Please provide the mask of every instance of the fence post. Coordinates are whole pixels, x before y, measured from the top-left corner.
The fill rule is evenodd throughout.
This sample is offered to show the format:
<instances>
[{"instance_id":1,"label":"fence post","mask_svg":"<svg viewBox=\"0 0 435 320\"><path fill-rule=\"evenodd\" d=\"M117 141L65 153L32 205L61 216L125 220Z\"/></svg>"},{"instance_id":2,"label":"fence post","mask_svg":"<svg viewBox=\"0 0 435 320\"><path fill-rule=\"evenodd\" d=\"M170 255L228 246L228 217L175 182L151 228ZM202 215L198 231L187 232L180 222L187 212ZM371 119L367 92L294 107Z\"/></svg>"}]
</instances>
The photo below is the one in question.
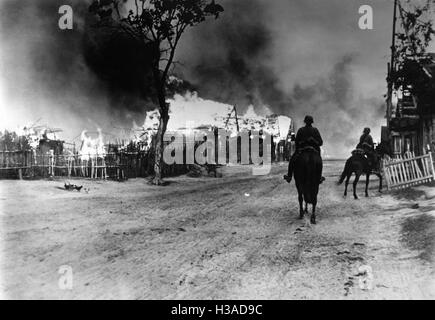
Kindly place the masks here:
<instances>
[{"instance_id":1,"label":"fence post","mask_svg":"<svg viewBox=\"0 0 435 320\"><path fill-rule=\"evenodd\" d=\"M433 177L435 180L435 173L434 166L433 157L431 152L429 152L430 162L430 164L432 172Z\"/></svg>"}]
</instances>

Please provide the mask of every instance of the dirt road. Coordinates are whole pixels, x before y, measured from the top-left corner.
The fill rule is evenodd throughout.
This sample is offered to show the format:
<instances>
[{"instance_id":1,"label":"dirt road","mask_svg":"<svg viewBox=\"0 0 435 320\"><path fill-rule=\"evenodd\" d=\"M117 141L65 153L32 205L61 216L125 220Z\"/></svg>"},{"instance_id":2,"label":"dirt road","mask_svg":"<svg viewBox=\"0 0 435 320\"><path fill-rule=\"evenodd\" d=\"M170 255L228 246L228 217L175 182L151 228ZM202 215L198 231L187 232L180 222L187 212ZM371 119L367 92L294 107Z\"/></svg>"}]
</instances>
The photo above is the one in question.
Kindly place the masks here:
<instances>
[{"instance_id":1,"label":"dirt road","mask_svg":"<svg viewBox=\"0 0 435 320\"><path fill-rule=\"evenodd\" d=\"M181 177L169 179L170 185L164 188L149 186L145 180L133 180L123 183L107 181L74 181L90 189L88 193L62 191L63 181L0 181L1 263L1 294L3 298L104 299L345 299L434 299L435 197L430 186L406 192L380 195L376 192L377 181L371 184L370 198L363 198L363 181L359 184L361 200L343 199L342 188L334 185L343 162L325 162L325 173L327 180L320 190L317 226L298 220L298 208L295 186L282 181L285 165L274 167L271 175L260 177L252 176L249 167L224 168L222 179ZM64 265L72 267L73 285L72 290L60 290L58 269Z\"/></svg>"}]
</instances>

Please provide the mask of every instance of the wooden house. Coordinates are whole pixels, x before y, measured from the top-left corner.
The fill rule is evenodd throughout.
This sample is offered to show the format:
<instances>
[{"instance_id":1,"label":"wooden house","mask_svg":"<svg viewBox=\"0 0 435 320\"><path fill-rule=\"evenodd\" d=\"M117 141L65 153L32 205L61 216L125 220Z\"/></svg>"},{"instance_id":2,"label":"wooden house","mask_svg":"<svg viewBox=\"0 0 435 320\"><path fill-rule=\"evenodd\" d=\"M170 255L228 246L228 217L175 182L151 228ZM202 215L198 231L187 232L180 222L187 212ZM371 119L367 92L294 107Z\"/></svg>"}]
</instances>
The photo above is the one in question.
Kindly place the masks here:
<instances>
[{"instance_id":1,"label":"wooden house","mask_svg":"<svg viewBox=\"0 0 435 320\"><path fill-rule=\"evenodd\" d=\"M410 59L405 62L394 79L392 95L387 104L387 128L384 128L383 143L387 145L392 156L403 154L408 151L413 152L417 155L425 154L428 152L435 152L435 54L429 54L427 58L423 60Z\"/></svg>"}]
</instances>

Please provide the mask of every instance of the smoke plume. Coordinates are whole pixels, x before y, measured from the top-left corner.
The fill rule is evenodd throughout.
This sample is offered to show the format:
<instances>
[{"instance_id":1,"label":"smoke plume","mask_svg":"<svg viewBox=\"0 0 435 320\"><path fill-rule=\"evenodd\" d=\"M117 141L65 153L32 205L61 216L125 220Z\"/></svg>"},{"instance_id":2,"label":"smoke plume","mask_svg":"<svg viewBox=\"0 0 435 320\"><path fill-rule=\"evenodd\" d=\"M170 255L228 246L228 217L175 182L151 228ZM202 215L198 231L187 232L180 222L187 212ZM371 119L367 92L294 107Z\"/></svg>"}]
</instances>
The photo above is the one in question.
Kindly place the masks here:
<instances>
[{"instance_id":1,"label":"smoke plume","mask_svg":"<svg viewBox=\"0 0 435 320\"><path fill-rule=\"evenodd\" d=\"M370 126L376 134L384 115L384 101L379 97L366 98L356 94L355 89L356 85L353 78L352 71L353 60L357 57L354 55L345 55L334 65L327 76L318 79L310 85L304 85L296 84L293 89L292 94L294 104L300 107L294 113L299 119L303 119L304 114L311 114L315 116L315 124L322 131L325 144L325 149L328 155L337 156L345 156L347 152L352 150L359 141L359 136L362 132L363 127Z\"/></svg>"},{"instance_id":2,"label":"smoke plume","mask_svg":"<svg viewBox=\"0 0 435 320\"><path fill-rule=\"evenodd\" d=\"M273 105L276 110L284 110L292 105L291 97L285 94L281 87L282 84L270 64L272 55L274 35L267 25L263 14L267 9L270 3L257 1L239 0L241 1L224 1L225 12L220 21L216 22L211 22L202 27L195 30L195 41L189 43L189 48L185 50L189 56L189 67L183 70L185 76L194 83L199 89L200 94L206 98L237 105L242 109L246 109L250 104L259 107L263 105ZM204 44L208 49L204 50Z\"/></svg>"},{"instance_id":3,"label":"smoke plume","mask_svg":"<svg viewBox=\"0 0 435 320\"><path fill-rule=\"evenodd\" d=\"M376 137L383 120L382 94L385 90L385 57L388 50L389 29L375 23L376 32L362 32L357 26L359 1L331 1L243 0L220 0L226 12L217 20L211 19L197 27L188 30L182 39L177 55L176 75L186 81L181 88L171 88L172 93L182 90L196 90L201 98L228 104L236 104L240 113L244 113L251 104L259 114L267 110L292 117L300 127L305 114L311 113L324 138L326 152L331 155L344 156L355 145L363 127L371 125ZM18 1L6 0L0 4L1 70L0 98L2 111L8 112L8 119L0 121L1 127L32 122L43 117L42 122L65 129L66 138L71 139L82 130L100 128L115 135L121 134L115 127L131 127L133 120L142 123L146 111L155 109L147 61L150 57L149 48L132 40L119 31L115 22L107 22L103 28L95 28L95 22L88 12L89 1L71 0ZM60 30L57 25L59 17L58 8L65 3L74 8L74 31ZM390 16L389 7L370 0L379 19Z\"/></svg>"},{"instance_id":4,"label":"smoke plume","mask_svg":"<svg viewBox=\"0 0 435 320\"><path fill-rule=\"evenodd\" d=\"M94 18L88 14L89 1L72 0L59 2L55 0L38 1L26 0L21 2L7 1L1 4L1 35L4 46L1 54L3 77L2 86L9 104L8 111L12 112L14 103L20 112L15 113L13 117L34 121L42 117L41 122L70 130L75 127L74 133L78 133L85 128L93 130L100 126L107 132L120 133L113 127L131 127L133 119L143 119L145 110L155 108L149 77L149 68L150 50L140 43L134 41L119 29L115 22L111 21L97 27ZM58 29L59 7L62 3L70 5L74 11L74 30L62 30ZM32 119L26 119L26 114L32 114Z\"/></svg>"},{"instance_id":5,"label":"smoke plume","mask_svg":"<svg viewBox=\"0 0 435 320\"><path fill-rule=\"evenodd\" d=\"M200 96L211 99L237 105L239 111L244 112L249 105L253 105L257 111L270 110L275 113L289 116L295 119L299 126L303 125L302 120L307 113L313 115L325 141L325 150L329 155L342 157L346 156L357 143L363 127L372 126L375 137L379 135L384 113L384 105L382 95L382 87L376 94L364 92L361 88L369 81L374 80L365 78L364 82L357 82L362 76L358 73L366 62L365 56L358 51L347 48L341 50L340 41L346 43L346 38L338 39L343 23L338 24L334 20L319 19L320 13L331 16L335 1L315 7L311 0L307 6L297 1L291 2L277 1L273 6L269 1L253 0L240 0L236 1L222 1L226 12L219 23L210 23L193 31L192 39L188 42L181 55L188 67L179 69L183 77L189 79L198 89ZM327 38L336 48L326 47L323 43ZM297 13L286 12L285 5ZM317 30L316 25L321 25L325 30ZM356 11L358 7L354 4L351 8ZM359 33L355 30L350 33L354 35ZM379 77L379 83L383 81L384 77ZM340 2L341 7L346 10L344 4ZM285 43L284 38L289 38L289 42ZM280 29L285 25L285 30Z\"/></svg>"}]
</instances>

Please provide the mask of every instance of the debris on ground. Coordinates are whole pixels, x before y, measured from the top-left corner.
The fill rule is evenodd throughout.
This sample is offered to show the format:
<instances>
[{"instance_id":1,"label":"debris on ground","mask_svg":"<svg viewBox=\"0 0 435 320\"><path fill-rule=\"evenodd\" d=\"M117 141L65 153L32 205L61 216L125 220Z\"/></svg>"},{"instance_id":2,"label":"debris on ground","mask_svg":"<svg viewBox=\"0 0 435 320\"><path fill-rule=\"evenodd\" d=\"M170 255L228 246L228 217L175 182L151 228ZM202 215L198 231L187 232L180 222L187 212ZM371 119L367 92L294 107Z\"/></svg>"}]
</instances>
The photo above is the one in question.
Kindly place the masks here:
<instances>
[{"instance_id":1,"label":"debris on ground","mask_svg":"<svg viewBox=\"0 0 435 320\"><path fill-rule=\"evenodd\" d=\"M69 191L73 191L75 190L79 192L82 190L83 186L78 186L73 184L67 183L64 184L65 190Z\"/></svg>"},{"instance_id":2,"label":"debris on ground","mask_svg":"<svg viewBox=\"0 0 435 320\"><path fill-rule=\"evenodd\" d=\"M353 286L354 287L353 277L348 277L348 281L344 284L344 289L345 291L344 295L347 296L350 294L350 290Z\"/></svg>"},{"instance_id":3,"label":"debris on ground","mask_svg":"<svg viewBox=\"0 0 435 320\"><path fill-rule=\"evenodd\" d=\"M203 168L199 165L194 164L189 166L189 174L188 172L187 176L194 178L200 177L204 175L205 175L204 172Z\"/></svg>"},{"instance_id":4,"label":"debris on ground","mask_svg":"<svg viewBox=\"0 0 435 320\"><path fill-rule=\"evenodd\" d=\"M350 254L350 251L346 250L342 251L341 251L336 254L338 255Z\"/></svg>"},{"instance_id":5,"label":"debris on ground","mask_svg":"<svg viewBox=\"0 0 435 320\"><path fill-rule=\"evenodd\" d=\"M158 234L162 234L162 233L171 231L171 229L165 228L151 228L150 230L153 232L157 232Z\"/></svg>"},{"instance_id":6,"label":"debris on ground","mask_svg":"<svg viewBox=\"0 0 435 320\"><path fill-rule=\"evenodd\" d=\"M359 283L360 289L365 290L369 290L373 289L373 270L371 266L365 265L363 265L358 268L358 272L355 276L359 277Z\"/></svg>"},{"instance_id":7,"label":"debris on ground","mask_svg":"<svg viewBox=\"0 0 435 320\"><path fill-rule=\"evenodd\" d=\"M360 246L362 247L367 246L363 243L360 243L356 242L352 245L356 246Z\"/></svg>"},{"instance_id":8,"label":"debris on ground","mask_svg":"<svg viewBox=\"0 0 435 320\"><path fill-rule=\"evenodd\" d=\"M201 166L202 165L192 164L194 165L189 165L189 171L187 175L189 177L195 178L202 177L209 177L222 178L222 174L216 170L221 166L208 164Z\"/></svg>"}]
</instances>

